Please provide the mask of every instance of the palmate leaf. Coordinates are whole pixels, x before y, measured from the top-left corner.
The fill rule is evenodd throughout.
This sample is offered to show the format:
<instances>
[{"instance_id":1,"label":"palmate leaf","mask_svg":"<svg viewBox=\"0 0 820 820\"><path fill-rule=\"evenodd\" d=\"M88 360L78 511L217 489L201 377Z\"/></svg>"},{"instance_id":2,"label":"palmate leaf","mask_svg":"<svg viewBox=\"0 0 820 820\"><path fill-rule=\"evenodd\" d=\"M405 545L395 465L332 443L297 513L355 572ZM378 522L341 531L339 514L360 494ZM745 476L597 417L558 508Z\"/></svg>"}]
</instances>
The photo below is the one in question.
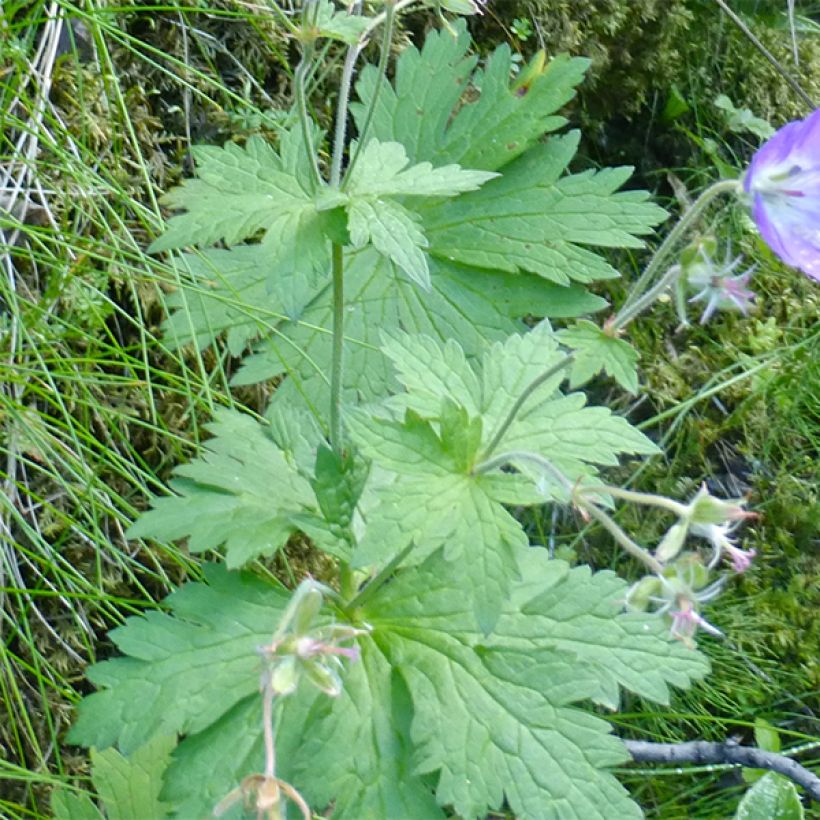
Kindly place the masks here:
<instances>
[{"instance_id":1,"label":"palmate leaf","mask_svg":"<svg viewBox=\"0 0 820 820\"><path fill-rule=\"evenodd\" d=\"M92 666L87 676L101 689L84 700L79 708L79 716L69 735L69 741L103 749L116 743L127 756L157 735L197 733L210 726L245 697L258 692L260 663L257 648L270 640L288 600L289 594L249 575L231 573L215 564L205 569L209 584L190 583L171 595L166 602L173 615L152 611L109 633L124 656Z\"/></svg>"},{"instance_id":2,"label":"palmate leaf","mask_svg":"<svg viewBox=\"0 0 820 820\"><path fill-rule=\"evenodd\" d=\"M346 417L348 432L361 452L387 473L365 504L366 531L352 557L357 566L369 566L391 558L386 549L399 550L412 541L416 562L443 545L445 559L461 562L466 580L484 589L474 614L485 633L493 628L517 571L519 553L527 547L527 539L520 524L505 510L504 505L532 505L553 497L567 502L567 486L596 473L595 464L616 464L620 453L653 453L657 449L646 437L604 407L586 407L584 394L563 395L557 390L564 374L554 366L566 357L548 323L544 322L528 334L495 344L484 356L480 370L469 363L462 349L453 340L443 347L429 338L395 332L384 348L406 390L387 400L388 409L404 417L398 421L383 409L349 411ZM495 455L509 454L493 467L476 471L483 449L495 438L525 387L551 368L557 371L531 394L500 440ZM542 464L546 461L565 475L564 485ZM509 463L519 469L519 477L500 470Z\"/></svg>"},{"instance_id":3,"label":"palmate leaf","mask_svg":"<svg viewBox=\"0 0 820 820\"><path fill-rule=\"evenodd\" d=\"M485 638L474 626L475 597L484 593L461 582L461 567L434 553L423 565L405 569L363 603L358 616L372 627L370 636L360 639L362 662L347 667L342 695L333 700L306 690L284 700L277 726L278 773L303 793L317 812L333 802L334 818L403 817L436 820L444 815L433 800L465 817L483 817L506 801L519 818L583 817L592 820L641 815L605 767L628 759L625 750L604 721L573 706L586 698L617 703L617 684L635 680L640 694L665 702L668 682L682 687L706 673L704 656L670 640L663 620L654 616L617 614L627 585L608 572L595 575L548 559L544 551L522 552L521 576L492 636ZM216 802L263 765L257 646L269 641L286 603L286 594L253 576L207 567L208 584L192 583L168 598L169 611L131 619L112 636L128 656L94 666L91 677L102 689L84 701L70 740L103 748L117 742L127 755L153 737L174 732L188 734L176 749L162 796L183 817L207 816ZM651 682L641 682L649 669Z\"/></svg>"},{"instance_id":4,"label":"palmate leaf","mask_svg":"<svg viewBox=\"0 0 820 820\"><path fill-rule=\"evenodd\" d=\"M483 817L488 809L500 808L503 793L516 816L605 818L641 816L616 781L600 769L627 758L605 723L568 705L596 695L610 675L606 668L619 650L596 628L607 620L617 625L629 617L616 614L626 586L609 572L594 576L583 570L569 570L562 562L548 561L544 552L531 551L520 569L528 580L515 590L494 634L486 641L470 629L470 596L483 593L453 583L461 568L433 555L423 567L402 574L382 591L365 615L374 628L373 638L407 680L415 712L411 735L420 747L419 770L439 773L438 802L452 804L462 817ZM625 653L622 663L637 678L640 670L655 666L658 676L684 686L708 670L704 657L668 640L662 620L642 615L622 633L621 645L635 647L635 654ZM560 625L569 639L557 647L550 633L530 628L532 615ZM575 588L563 596L560 588L569 583ZM573 609L566 606L567 599L578 602Z\"/></svg>"},{"instance_id":5,"label":"palmate leaf","mask_svg":"<svg viewBox=\"0 0 820 820\"><path fill-rule=\"evenodd\" d=\"M464 452L465 444L475 449L479 438L466 442L458 432L470 427L470 419L451 403L449 425L443 422L441 435L437 434L429 423L410 413L402 423L372 417L361 411L347 415L348 430L360 451L382 468L395 472L395 480L376 488L371 509L366 512L367 530L353 557L354 565L368 566L391 556L385 552L391 548L397 551L412 541L414 560L420 560L444 543L446 560L459 562L465 585L476 585L484 591L476 601L475 616L482 630L489 632L496 622L512 581L517 576L519 552L527 549L528 540L520 524L505 510L497 496L499 479L495 477L472 476L465 461L473 462L474 452Z\"/></svg>"},{"instance_id":6,"label":"palmate leaf","mask_svg":"<svg viewBox=\"0 0 820 820\"><path fill-rule=\"evenodd\" d=\"M173 540L187 536L190 552L201 552L225 545L227 566L239 566L259 555L273 555L297 528L293 520L298 513L316 511L317 506L311 486L296 465L272 438L271 429L240 413L220 410L208 428L215 436L205 444L200 458L175 469L176 480L171 485L179 494L154 499L151 508L127 531L130 538L149 537L159 540Z\"/></svg>"},{"instance_id":7,"label":"palmate leaf","mask_svg":"<svg viewBox=\"0 0 820 820\"><path fill-rule=\"evenodd\" d=\"M385 85L374 118L371 139L351 172L352 193L333 191L311 192L308 162L298 151L294 132L283 136L279 153L252 148L294 175L300 189L314 198L288 215L307 222L276 244L275 237L284 235L279 225L259 252L260 271L254 274L246 263L255 252L248 249L247 258L213 257L213 264L227 263L222 276L209 275L207 292L198 284L191 300L181 293L174 298L180 307L169 324L180 344L189 339L207 345L223 328L229 330L232 353L258 336L264 339L236 382L250 383L281 374L291 375L288 399L324 413L330 357L330 302L328 274L313 283L311 269L327 270L327 240L314 238L312 230L343 238L350 227L357 243L373 242L394 264L374 259L372 249L346 254L347 334L352 352L347 361L347 387L366 399L382 396L390 380L385 364L379 361L377 329L396 325L442 339L455 338L471 356L481 351L484 335L493 341L518 328L520 315L577 317L603 303L575 288L556 288L526 272L564 284L613 276L616 272L591 248L614 245L636 246L663 214L639 192L614 193L629 173L623 169L561 178L577 146L573 135L539 146L540 135L562 123L553 111L571 97L586 63L557 57L528 86L522 97L509 83L509 54L502 49L489 59L485 72L473 75L476 60L466 56L468 37L463 30L456 39L445 33L431 33L421 52L409 47L399 60L394 86ZM408 288L397 268L431 290L426 295ZM373 75L365 72L359 88L363 101L373 92ZM486 179L485 171L503 171L503 177L485 182L481 190L462 192ZM197 198L187 197L188 214L174 219L197 219ZM482 87L477 102L464 93L471 80ZM348 207L352 224L328 226ZM229 150L232 163L250 152L234 147ZM280 310L291 319L271 326ZM264 299L264 286L275 288L277 296ZM438 196L456 189L461 192L443 202ZM208 220L217 218L205 198ZM475 128L476 117L488 126Z\"/></svg>"},{"instance_id":8,"label":"palmate leaf","mask_svg":"<svg viewBox=\"0 0 820 820\"><path fill-rule=\"evenodd\" d=\"M638 353L629 343L606 332L592 322L582 320L557 333L563 343L575 351L571 374L571 385L575 387L583 384L596 374L602 370L617 381L626 390L635 395L638 388L638 380L636 368Z\"/></svg>"},{"instance_id":9,"label":"palmate leaf","mask_svg":"<svg viewBox=\"0 0 820 820\"><path fill-rule=\"evenodd\" d=\"M664 210L648 201L645 191L616 192L630 176L631 168L620 168L561 177L577 150L578 132L537 145L541 136L565 123L552 113L574 95L574 87L581 80L588 61L557 57L520 97L510 87L510 52L500 47L489 59L486 71L476 73L472 80L481 90L477 101L461 105L453 117L475 63L465 56L470 41L461 23L457 39L444 32L429 35L421 52L408 48L398 60L394 90L385 79L370 132L378 139L402 142L412 162L457 163L464 167L503 172L503 176L451 201L418 207L431 255L477 267L511 272L530 271L562 285L574 280L586 282L618 276L617 271L588 247L641 247L640 238L665 218ZM352 109L360 121L375 90L376 73L365 71L357 87L362 104ZM453 75L452 85L442 81L442 74Z\"/></svg>"},{"instance_id":10,"label":"palmate leaf","mask_svg":"<svg viewBox=\"0 0 820 820\"><path fill-rule=\"evenodd\" d=\"M449 400L464 408L471 417L482 418L482 447L493 439L524 389L542 374L558 365L566 358L549 323L545 321L526 334L514 334L502 343L495 343L482 358L480 367L469 362L458 344L452 341L442 345L432 339L396 331L385 335L384 351L393 364L405 390L388 400L388 406L401 411L411 410L426 419L438 420L443 400ZM587 407L583 393L564 395L558 389L564 377L563 370L559 369L538 387L524 404L497 445L496 453L526 450L543 456L562 470L572 482L594 473L593 465L616 465L620 454L649 454L657 452L656 446L626 421L603 407ZM513 463L525 470L530 466L513 459Z\"/></svg>"}]
</instances>

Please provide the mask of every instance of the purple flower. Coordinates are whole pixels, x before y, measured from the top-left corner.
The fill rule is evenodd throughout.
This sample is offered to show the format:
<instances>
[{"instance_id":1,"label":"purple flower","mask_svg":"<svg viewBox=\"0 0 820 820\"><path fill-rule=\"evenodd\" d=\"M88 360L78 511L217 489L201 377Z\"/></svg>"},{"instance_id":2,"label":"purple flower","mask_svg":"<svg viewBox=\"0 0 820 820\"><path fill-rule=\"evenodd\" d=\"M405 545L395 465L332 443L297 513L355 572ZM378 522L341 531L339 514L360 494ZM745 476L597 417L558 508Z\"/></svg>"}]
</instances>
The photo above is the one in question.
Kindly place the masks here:
<instances>
[{"instance_id":1,"label":"purple flower","mask_svg":"<svg viewBox=\"0 0 820 820\"><path fill-rule=\"evenodd\" d=\"M799 269L814 279L820 281L820 108L805 119L788 124L776 132L754 155L744 181L744 190L753 196L752 213L761 235L774 252L786 263Z\"/></svg>"}]
</instances>

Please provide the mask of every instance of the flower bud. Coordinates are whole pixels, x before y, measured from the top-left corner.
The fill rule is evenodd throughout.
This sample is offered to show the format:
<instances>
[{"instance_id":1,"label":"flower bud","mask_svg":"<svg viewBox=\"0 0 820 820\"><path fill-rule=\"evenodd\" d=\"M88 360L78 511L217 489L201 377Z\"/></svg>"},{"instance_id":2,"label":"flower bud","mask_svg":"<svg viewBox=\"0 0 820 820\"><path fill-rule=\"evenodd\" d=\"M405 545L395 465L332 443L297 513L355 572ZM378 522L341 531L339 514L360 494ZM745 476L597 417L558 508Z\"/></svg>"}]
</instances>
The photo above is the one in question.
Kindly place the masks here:
<instances>
[{"instance_id":1,"label":"flower bud","mask_svg":"<svg viewBox=\"0 0 820 820\"><path fill-rule=\"evenodd\" d=\"M271 671L270 682L271 688L275 695L282 696L290 694L297 688L299 677L299 665L296 657L292 655L288 655L276 660Z\"/></svg>"},{"instance_id":2,"label":"flower bud","mask_svg":"<svg viewBox=\"0 0 820 820\"><path fill-rule=\"evenodd\" d=\"M742 509L743 499L733 500L722 500L711 495L704 484L690 503L689 523L699 525L706 525L713 524L718 525L754 516L755 515Z\"/></svg>"},{"instance_id":3,"label":"flower bud","mask_svg":"<svg viewBox=\"0 0 820 820\"><path fill-rule=\"evenodd\" d=\"M628 611L643 612L647 611L652 597L659 596L662 590L661 580L654 576L646 576L631 587L626 598L626 606Z\"/></svg>"},{"instance_id":4,"label":"flower bud","mask_svg":"<svg viewBox=\"0 0 820 820\"><path fill-rule=\"evenodd\" d=\"M682 549L685 542L688 530L687 524L683 521L679 521L671 526L658 546L655 551L655 556L659 562L666 563L675 558Z\"/></svg>"}]
</instances>

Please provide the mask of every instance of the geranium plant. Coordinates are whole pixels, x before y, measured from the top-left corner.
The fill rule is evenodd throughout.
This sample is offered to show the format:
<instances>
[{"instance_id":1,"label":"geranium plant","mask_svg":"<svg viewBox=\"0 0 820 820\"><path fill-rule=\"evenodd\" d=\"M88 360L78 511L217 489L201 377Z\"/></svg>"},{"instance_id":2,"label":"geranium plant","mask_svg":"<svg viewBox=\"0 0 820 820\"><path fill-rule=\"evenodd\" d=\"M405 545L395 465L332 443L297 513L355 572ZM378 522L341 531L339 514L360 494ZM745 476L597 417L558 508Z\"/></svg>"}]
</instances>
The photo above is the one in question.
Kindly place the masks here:
<instances>
[{"instance_id":1,"label":"geranium plant","mask_svg":"<svg viewBox=\"0 0 820 820\"><path fill-rule=\"evenodd\" d=\"M643 191L623 190L630 168L567 172L580 140L557 112L572 97L588 61L540 54L516 78L509 50L501 46L479 68L464 25L452 22L400 53L391 82L387 71L395 19L412 1L389 2L373 17L309 0L296 20L280 12L303 53L295 73L293 115L274 145L261 138L194 150L196 176L165 196L175 214L153 246L184 272L165 333L176 345L224 345L243 360L236 384L281 378L264 420L226 408L216 412L199 458L177 468L170 495L157 498L129 532L133 538L186 539L191 552L222 550L224 562L205 566L205 581L184 586L166 601L166 610L131 619L111 635L123 656L102 662L88 672L98 691L81 703L72 741L133 756L163 736L179 739L163 776L162 807L182 818L250 812L264 818L331 810L333 818L480 817L506 806L518 817L636 818L642 812L607 768L630 758L626 747L584 703L617 709L622 687L660 703L708 671L693 641L702 603L715 593L721 557L743 570L750 558L729 537L743 502L724 502L703 491L688 503L609 486L600 473L621 459L657 453L654 442L605 407L591 406L579 387L601 371L636 393L636 355L622 331L673 282L655 259L625 306L602 324L588 318L606 305L584 285L618 275L599 248L638 247L666 215ZM571 567L533 546L511 509L549 503L566 505L601 523L648 574L632 588L613 573ZM326 586L307 579L294 592L254 575L252 562L272 556L294 537L305 539L336 562ZM310 117L306 81L326 40L347 44L334 130L329 140ZM616 524L609 511L618 502L658 506L676 519L654 550L642 546ZM381 56L352 81L363 46L381 28ZM470 14L475 5L447 2L444 10ZM549 320L576 319L557 332Z\"/></svg>"}]
</instances>

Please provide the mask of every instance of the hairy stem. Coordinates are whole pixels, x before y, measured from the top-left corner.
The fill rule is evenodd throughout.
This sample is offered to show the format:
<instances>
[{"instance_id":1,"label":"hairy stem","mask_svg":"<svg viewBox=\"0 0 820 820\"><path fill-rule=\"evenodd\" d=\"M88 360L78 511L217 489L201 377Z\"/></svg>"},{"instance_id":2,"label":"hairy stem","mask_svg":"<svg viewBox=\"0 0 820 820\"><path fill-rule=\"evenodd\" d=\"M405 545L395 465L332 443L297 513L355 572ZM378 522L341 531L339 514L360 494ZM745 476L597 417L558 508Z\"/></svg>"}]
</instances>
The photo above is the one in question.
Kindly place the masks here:
<instances>
[{"instance_id":1,"label":"hairy stem","mask_svg":"<svg viewBox=\"0 0 820 820\"><path fill-rule=\"evenodd\" d=\"M620 330L654 303L671 285L675 284L682 272L681 265L674 265L662 276L660 280L643 295L633 302L629 307L625 304L615 317L611 324L612 331Z\"/></svg>"},{"instance_id":2,"label":"hairy stem","mask_svg":"<svg viewBox=\"0 0 820 820\"><path fill-rule=\"evenodd\" d=\"M382 86L386 81L386 72L392 40L396 8L394 0L385 0L385 14L383 36L377 72L377 82L359 134L356 148L345 175L345 180L349 179L352 172L365 145L367 134L377 106Z\"/></svg>"},{"instance_id":3,"label":"hairy stem","mask_svg":"<svg viewBox=\"0 0 820 820\"><path fill-rule=\"evenodd\" d=\"M679 517L685 517L689 510L687 506L664 496L638 492L606 485L599 486L582 486L576 489L576 493L587 495L609 495L630 502L650 506L656 506L667 510Z\"/></svg>"},{"instance_id":4,"label":"hairy stem","mask_svg":"<svg viewBox=\"0 0 820 820\"><path fill-rule=\"evenodd\" d=\"M555 375L571 365L574 360L574 353L569 353L533 380L521 393L482 454L482 460L486 461L499 444L523 406L533 393L543 384Z\"/></svg>"},{"instance_id":5,"label":"hairy stem","mask_svg":"<svg viewBox=\"0 0 820 820\"><path fill-rule=\"evenodd\" d=\"M576 493L574 500L577 506L601 524L624 550L642 563L656 575L663 575L663 566L648 551L639 545L629 537L609 515L594 504Z\"/></svg>"},{"instance_id":6,"label":"hairy stem","mask_svg":"<svg viewBox=\"0 0 820 820\"><path fill-rule=\"evenodd\" d=\"M335 119L335 128L331 162L330 183L331 187L338 187L341 180L341 171L345 146L349 104L353 75L358 58L365 44L365 40L363 39L356 44L349 47L346 55L340 80ZM360 11L360 2L353 7L355 12Z\"/></svg>"},{"instance_id":7,"label":"hairy stem","mask_svg":"<svg viewBox=\"0 0 820 820\"><path fill-rule=\"evenodd\" d=\"M331 447L337 454L342 455L342 415L341 411L342 397L344 339L344 262L342 245L334 242L332 246L332 277L333 299L332 354L331 372L330 441Z\"/></svg>"},{"instance_id":8,"label":"hairy stem","mask_svg":"<svg viewBox=\"0 0 820 820\"><path fill-rule=\"evenodd\" d=\"M814 801L820 801L820 777L787 756L753 747L746 747L730 742L717 742L695 741L672 744L632 740L623 740L627 750L636 762L672 763L721 764L727 763L746 767L766 769L784 775L805 789Z\"/></svg>"},{"instance_id":9,"label":"hairy stem","mask_svg":"<svg viewBox=\"0 0 820 820\"><path fill-rule=\"evenodd\" d=\"M306 44L302 56L295 72L294 85L297 110L306 151L311 167L312 174L316 184L321 184L322 180L317 158L316 151L312 138L312 121L308 113L306 95L306 78L310 68L313 51L313 44Z\"/></svg>"},{"instance_id":10,"label":"hairy stem","mask_svg":"<svg viewBox=\"0 0 820 820\"><path fill-rule=\"evenodd\" d=\"M555 479L558 484L571 492L573 488L572 482L551 462L539 454L528 451L508 451L483 462L474 467L473 473L477 475L487 473L504 466L515 461L528 461L534 464Z\"/></svg>"},{"instance_id":11,"label":"hairy stem","mask_svg":"<svg viewBox=\"0 0 820 820\"><path fill-rule=\"evenodd\" d=\"M627 314L638 301L646 288L654 279L671 252L686 232L699 217L705 209L714 199L723 194L738 191L740 184L739 180L720 180L705 189L683 214L655 252L643 273L632 288L630 295L619 313L620 317Z\"/></svg>"},{"instance_id":12,"label":"hairy stem","mask_svg":"<svg viewBox=\"0 0 820 820\"><path fill-rule=\"evenodd\" d=\"M270 673L268 673L263 689L263 731L265 754L265 776L271 778L275 778L276 760L273 727L273 705L274 693L270 681Z\"/></svg>"}]
</instances>

